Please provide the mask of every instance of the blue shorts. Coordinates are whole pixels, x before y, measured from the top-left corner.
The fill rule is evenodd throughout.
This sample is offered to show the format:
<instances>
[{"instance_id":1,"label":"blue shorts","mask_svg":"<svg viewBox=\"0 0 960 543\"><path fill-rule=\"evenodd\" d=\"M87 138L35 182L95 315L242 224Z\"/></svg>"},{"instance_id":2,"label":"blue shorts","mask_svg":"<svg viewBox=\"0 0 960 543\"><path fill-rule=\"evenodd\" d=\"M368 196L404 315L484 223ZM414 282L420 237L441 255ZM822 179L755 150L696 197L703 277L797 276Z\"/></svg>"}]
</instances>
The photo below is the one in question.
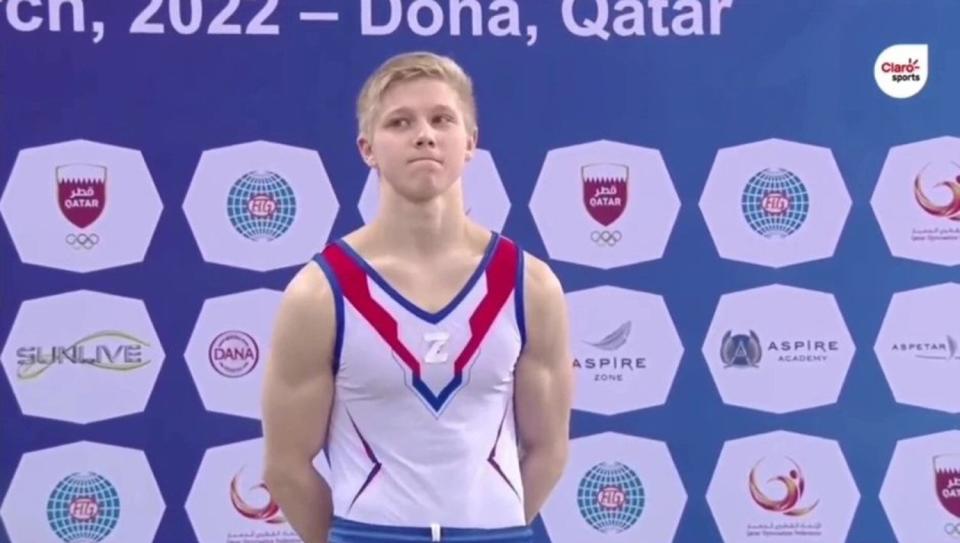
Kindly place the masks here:
<instances>
[{"instance_id":1,"label":"blue shorts","mask_svg":"<svg viewBox=\"0 0 960 543\"><path fill-rule=\"evenodd\" d=\"M429 528L396 527L367 524L334 517L328 539L328 543L429 543L437 541L444 543L533 543L533 530L527 526L491 529L441 528L439 540L435 539L433 530Z\"/></svg>"}]
</instances>

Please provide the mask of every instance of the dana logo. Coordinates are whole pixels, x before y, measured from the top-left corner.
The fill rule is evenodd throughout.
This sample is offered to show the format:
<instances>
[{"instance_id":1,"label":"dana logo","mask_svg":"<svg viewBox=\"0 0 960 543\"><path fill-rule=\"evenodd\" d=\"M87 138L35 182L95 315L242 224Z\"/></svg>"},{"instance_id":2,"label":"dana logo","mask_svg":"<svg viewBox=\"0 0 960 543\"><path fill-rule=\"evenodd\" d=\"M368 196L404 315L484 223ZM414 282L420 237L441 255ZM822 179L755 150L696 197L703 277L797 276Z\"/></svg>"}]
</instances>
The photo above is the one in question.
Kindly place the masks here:
<instances>
[{"instance_id":1,"label":"dana logo","mask_svg":"<svg viewBox=\"0 0 960 543\"><path fill-rule=\"evenodd\" d=\"M88 472L86 473L74 473L61 480L52 491L47 501L47 519L51 529L64 543L94 543L102 541L112 533L118 522L120 513L120 500L118 492L111 482L99 474Z\"/></svg>"},{"instance_id":2,"label":"dana logo","mask_svg":"<svg viewBox=\"0 0 960 543\"><path fill-rule=\"evenodd\" d=\"M914 96L922 90L926 83L929 71L928 56L928 44L902 44L888 47L877 58L874 69L875 80L882 91L889 96L902 99Z\"/></svg>"},{"instance_id":3,"label":"dana logo","mask_svg":"<svg viewBox=\"0 0 960 543\"><path fill-rule=\"evenodd\" d=\"M231 330L217 335L210 344L208 356L210 362L215 371L226 377L237 378L249 374L256 366L259 360L259 348L255 339L249 334L243 331Z\"/></svg>"},{"instance_id":4,"label":"dana logo","mask_svg":"<svg viewBox=\"0 0 960 543\"><path fill-rule=\"evenodd\" d=\"M578 488L577 503L583 519L593 528L601 533L610 534L621 533L631 528L640 517L645 505L645 494L643 484L635 472L620 462L603 462L592 467L581 480Z\"/></svg>"}]
</instances>

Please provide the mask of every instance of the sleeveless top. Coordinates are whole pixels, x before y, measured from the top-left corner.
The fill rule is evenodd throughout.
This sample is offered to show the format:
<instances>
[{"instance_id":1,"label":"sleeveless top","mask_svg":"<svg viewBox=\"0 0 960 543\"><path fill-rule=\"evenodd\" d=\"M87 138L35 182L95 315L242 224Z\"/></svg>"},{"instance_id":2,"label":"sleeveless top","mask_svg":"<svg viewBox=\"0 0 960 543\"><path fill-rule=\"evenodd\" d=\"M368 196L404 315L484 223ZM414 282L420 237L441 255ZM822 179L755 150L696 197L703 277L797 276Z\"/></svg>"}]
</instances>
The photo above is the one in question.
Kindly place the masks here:
<instances>
[{"instance_id":1,"label":"sleeveless top","mask_svg":"<svg viewBox=\"0 0 960 543\"><path fill-rule=\"evenodd\" d=\"M364 523L398 526L441 526L471 528L495 528L525 525L513 400L515 367L525 340L523 301L523 251L509 239L494 232L480 264L456 297L445 308L433 313L422 310L391 287L364 259L342 240L333 241L314 259L325 273L334 293L337 326L334 353L335 390L325 450L329 460L334 516Z\"/></svg>"}]
</instances>

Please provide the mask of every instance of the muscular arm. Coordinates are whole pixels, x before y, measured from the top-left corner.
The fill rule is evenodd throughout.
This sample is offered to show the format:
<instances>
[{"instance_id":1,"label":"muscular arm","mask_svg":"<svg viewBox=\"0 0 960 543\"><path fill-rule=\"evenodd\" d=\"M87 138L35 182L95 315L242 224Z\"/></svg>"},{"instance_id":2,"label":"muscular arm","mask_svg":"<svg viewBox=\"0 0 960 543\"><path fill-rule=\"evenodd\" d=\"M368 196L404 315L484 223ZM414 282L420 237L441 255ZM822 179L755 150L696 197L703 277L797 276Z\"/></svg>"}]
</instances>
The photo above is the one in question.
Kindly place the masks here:
<instances>
[{"instance_id":1,"label":"muscular arm","mask_svg":"<svg viewBox=\"0 0 960 543\"><path fill-rule=\"evenodd\" d=\"M284 293L276 319L271 345L271 356L265 371L262 395L262 417L265 442L265 484L292 527L305 543L326 543L332 513L332 503L329 487L313 466L313 460L324 447L333 394L332 357L336 323L332 293L325 277L319 267L312 263L302 269L290 283Z\"/></svg>"},{"instance_id":2,"label":"muscular arm","mask_svg":"<svg viewBox=\"0 0 960 543\"><path fill-rule=\"evenodd\" d=\"M568 457L569 425L573 388L572 357L569 346L569 328L564 295L558 279L543 262L527 255L524 280L527 341L517 365L515 389L515 408L521 451L521 474L524 491L526 522L530 523L536 516L563 472Z\"/></svg>"}]
</instances>

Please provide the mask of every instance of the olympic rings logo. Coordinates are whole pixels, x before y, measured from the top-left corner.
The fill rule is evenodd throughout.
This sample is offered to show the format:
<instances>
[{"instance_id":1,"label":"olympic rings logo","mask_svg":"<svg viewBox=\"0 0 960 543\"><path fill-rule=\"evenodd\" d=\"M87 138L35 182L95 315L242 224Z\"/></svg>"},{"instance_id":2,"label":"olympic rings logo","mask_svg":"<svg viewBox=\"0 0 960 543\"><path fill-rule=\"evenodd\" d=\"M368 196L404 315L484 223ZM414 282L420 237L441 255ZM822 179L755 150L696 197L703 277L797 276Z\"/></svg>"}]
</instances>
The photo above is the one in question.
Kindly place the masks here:
<instances>
[{"instance_id":1,"label":"olympic rings logo","mask_svg":"<svg viewBox=\"0 0 960 543\"><path fill-rule=\"evenodd\" d=\"M65 238L66 243L75 249L90 249L97 245L100 240L99 235L95 234L87 234L81 233L79 234L68 234Z\"/></svg>"},{"instance_id":2,"label":"olympic rings logo","mask_svg":"<svg viewBox=\"0 0 960 543\"><path fill-rule=\"evenodd\" d=\"M606 246L610 247L615 245L622 239L622 235L620 231L595 231L591 233L591 240L598 245Z\"/></svg>"},{"instance_id":3,"label":"olympic rings logo","mask_svg":"<svg viewBox=\"0 0 960 543\"><path fill-rule=\"evenodd\" d=\"M948 523L944 525L945 533L956 538L960 538L960 523Z\"/></svg>"}]
</instances>

